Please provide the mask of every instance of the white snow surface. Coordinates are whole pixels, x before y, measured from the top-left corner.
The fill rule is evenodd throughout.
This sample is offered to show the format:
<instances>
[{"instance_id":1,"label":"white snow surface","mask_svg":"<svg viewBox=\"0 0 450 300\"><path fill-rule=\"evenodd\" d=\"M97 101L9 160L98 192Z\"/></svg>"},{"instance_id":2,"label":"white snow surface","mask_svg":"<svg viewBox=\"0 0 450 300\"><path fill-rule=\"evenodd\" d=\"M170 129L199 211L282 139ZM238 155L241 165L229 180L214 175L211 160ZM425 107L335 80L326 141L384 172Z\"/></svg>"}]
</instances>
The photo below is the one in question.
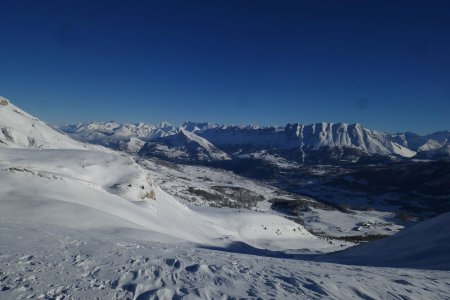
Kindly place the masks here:
<instances>
[{"instance_id":1,"label":"white snow surface","mask_svg":"<svg viewBox=\"0 0 450 300\"><path fill-rule=\"evenodd\" d=\"M70 138L64 134L58 132L43 122L25 112L14 105L4 98L0 96L0 147L18 148L55 149L87 149L87 146Z\"/></svg>"},{"instance_id":2,"label":"white snow surface","mask_svg":"<svg viewBox=\"0 0 450 300\"><path fill-rule=\"evenodd\" d=\"M209 250L180 244L152 242L136 238L127 238L116 231L82 231L25 222L7 222L0 218L0 298L5 300L20 299L192 299L428 299L448 299L450 295L450 272L422 270L366 267L316 262L300 259L284 259Z\"/></svg>"}]
</instances>

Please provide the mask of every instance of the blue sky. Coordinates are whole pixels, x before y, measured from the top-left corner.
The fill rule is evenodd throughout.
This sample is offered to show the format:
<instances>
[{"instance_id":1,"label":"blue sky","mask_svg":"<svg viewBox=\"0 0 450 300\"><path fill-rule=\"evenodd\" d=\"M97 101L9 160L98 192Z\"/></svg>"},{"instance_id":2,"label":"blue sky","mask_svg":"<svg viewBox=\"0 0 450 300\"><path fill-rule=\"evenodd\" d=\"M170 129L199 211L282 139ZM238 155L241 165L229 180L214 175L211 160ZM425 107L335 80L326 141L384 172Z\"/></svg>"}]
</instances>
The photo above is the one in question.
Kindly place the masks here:
<instances>
[{"instance_id":1,"label":"blue sky","mask_svg":"<svg viewBox=\"0 0 450 300\"><path fill-rule=\"evenodd\" d=\"M176 124L186 120L241 124L277 125L292 122L310 123L319 121L361 123L368 127L393 132L410 130L421 133L450 129L450 1L265 1L235 0L221 1L40 1L2 0L0 4L0 94L29 112L48 122L62 124L98 120L156 123L165 120Z\"/></svg>"}]
</instances>

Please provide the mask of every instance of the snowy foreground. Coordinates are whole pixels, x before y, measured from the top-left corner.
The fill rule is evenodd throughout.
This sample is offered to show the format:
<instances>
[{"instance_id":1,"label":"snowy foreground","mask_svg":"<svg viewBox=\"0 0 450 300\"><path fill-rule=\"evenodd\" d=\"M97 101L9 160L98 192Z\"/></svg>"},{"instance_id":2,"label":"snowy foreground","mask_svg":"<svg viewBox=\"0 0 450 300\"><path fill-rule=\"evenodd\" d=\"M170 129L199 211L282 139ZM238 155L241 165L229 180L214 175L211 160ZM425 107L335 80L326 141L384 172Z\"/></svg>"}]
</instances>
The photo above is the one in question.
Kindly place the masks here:
<instances>
[{"instance_id":1,"label":"snowy foreground","mask_svg":"<svg viewBox=\"0 0 450 300\"><path fill-rule=\"evenodd\" d=\"M122 237L120 232L78 231L49 226L11 222L1 222L0 227L0 299L97 299L212 299L322 299L448 299L450 295L450 273L441 271L364 267L359 267L303 260L274 258L200 249L188 244L179 245L150 242Z\"/></svg>"}]
</instances>

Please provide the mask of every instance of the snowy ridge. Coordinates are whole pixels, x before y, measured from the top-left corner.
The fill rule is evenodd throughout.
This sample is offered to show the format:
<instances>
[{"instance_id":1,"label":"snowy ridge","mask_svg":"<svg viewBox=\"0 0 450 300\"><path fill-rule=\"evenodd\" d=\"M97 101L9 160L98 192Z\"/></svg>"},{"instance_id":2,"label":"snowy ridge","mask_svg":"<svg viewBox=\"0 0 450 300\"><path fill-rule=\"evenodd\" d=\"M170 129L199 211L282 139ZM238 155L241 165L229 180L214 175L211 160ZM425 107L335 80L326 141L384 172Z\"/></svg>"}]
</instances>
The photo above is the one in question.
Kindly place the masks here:
<instances>
[{"instance_id":1,"label":"snowy ridge","mask_svg":"<svg viewBox=\"0 0 450 300\"><path fill-rule=\"evenodd\" d=\"M0 96L0 147L19 148L52 149L87 149L87 147L81 143L74 140L62 133L57 132L48 125L23 111L8 101L8 100Z\"/></svg>"}]
</instances>

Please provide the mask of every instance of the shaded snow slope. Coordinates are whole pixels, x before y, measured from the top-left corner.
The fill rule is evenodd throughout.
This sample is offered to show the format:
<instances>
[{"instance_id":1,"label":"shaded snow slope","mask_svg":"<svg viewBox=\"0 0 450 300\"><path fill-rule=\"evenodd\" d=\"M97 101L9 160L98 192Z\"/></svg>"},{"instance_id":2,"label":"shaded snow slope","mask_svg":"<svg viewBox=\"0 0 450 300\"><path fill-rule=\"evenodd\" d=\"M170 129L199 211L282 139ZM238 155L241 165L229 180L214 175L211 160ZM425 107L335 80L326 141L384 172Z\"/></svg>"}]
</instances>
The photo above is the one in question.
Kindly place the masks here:
<instances>
[{"instance_id":1,"label":"shaded snow slope","mask_svg":"<svg viewBox=\"0 0 450 300\"><path fill-rule=\"evenodd\" d=\"M87 147L65 135L56 131L46 124L18 108L7 100L7 99L0 97L0 147L19 148L53 149L86 149Z\"/></svg>"},{"instance_id":2,"label":"shaded snow slope","mask_svg":"<svg viewBox=\"0 0 450 300\"><path fill-rule=\"evenodd\" d=\"M391 237L385 239L354 247L331 255L336 260L353 264L359 264L381 266L417 268L433 269L450 270L450 234L447 232L450 227L450 213L446 213L431 219L420 223L404 230Z\"/></svg>"}]
</instances>

